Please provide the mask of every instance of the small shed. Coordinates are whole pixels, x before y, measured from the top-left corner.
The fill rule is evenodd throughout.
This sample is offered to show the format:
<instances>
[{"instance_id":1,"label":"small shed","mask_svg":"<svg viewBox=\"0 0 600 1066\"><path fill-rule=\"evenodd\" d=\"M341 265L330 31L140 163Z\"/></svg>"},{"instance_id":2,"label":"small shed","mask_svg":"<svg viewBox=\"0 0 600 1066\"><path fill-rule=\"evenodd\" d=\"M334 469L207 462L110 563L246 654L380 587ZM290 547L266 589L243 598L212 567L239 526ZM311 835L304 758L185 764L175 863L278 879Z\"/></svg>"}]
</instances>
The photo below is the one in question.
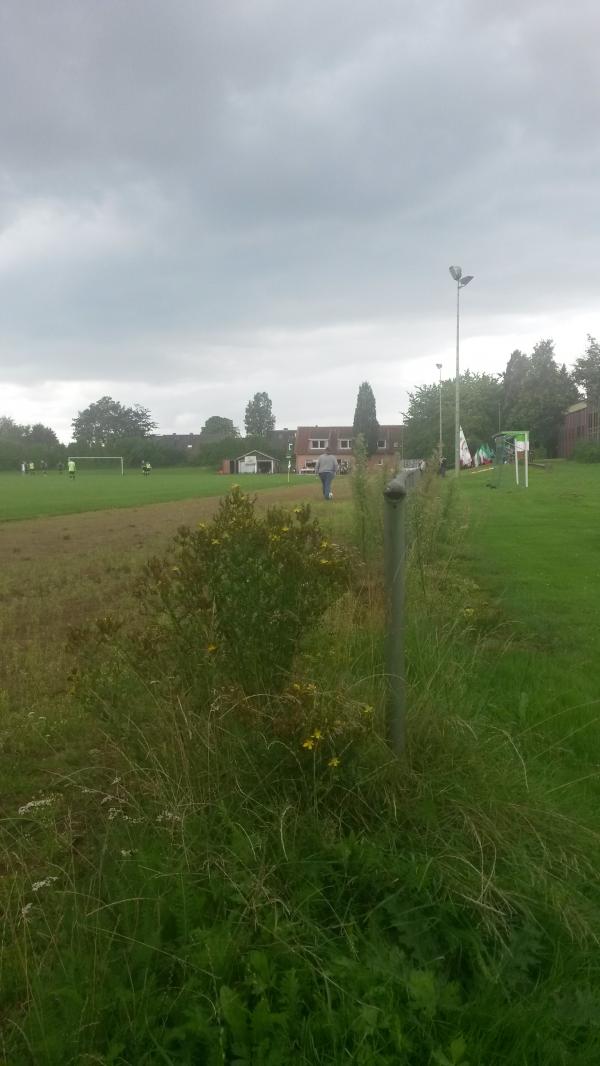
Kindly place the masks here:
<instances>
[{"instance_id":1,"label":"small shed","mask_svg":"<svg viewBox=\"0 0 600 1066\"><path fill-rule=\"evenodd\" d=\"M224 472L235 474L267 474L276 473L278 469L278 460L258 450L252 450L232 460L225 460L223 466Z\"/></svg>"}]
</instances>

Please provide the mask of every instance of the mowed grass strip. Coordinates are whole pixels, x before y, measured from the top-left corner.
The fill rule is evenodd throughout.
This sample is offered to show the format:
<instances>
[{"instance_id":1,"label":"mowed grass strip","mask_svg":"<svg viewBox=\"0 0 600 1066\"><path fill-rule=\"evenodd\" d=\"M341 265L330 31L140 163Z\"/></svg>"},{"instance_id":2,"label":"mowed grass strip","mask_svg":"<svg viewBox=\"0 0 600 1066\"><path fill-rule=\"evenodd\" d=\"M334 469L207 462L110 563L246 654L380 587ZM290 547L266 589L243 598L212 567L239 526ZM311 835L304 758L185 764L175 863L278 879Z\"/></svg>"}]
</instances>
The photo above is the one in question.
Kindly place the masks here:
<instances>
[{"instance_id":1,"label":"mowed grass strip","mask_svg":"<svg viewBox=\"0 0 600 1066\"><path fill-rule=\"evenodd\" d=\"M531 471L529 490L515 488L513 470L507 468L497 489L489 488L496 481L487 472L462 475L460 489L470 508L469 532L458 550L460 570L474 578L481 588L465 606L465 623L473 628L473 639L479 641L479 653L474 659L472 686L486 712L490 712L528 746L536 749L538 758L562 768L571 779L586 777L585 788L599 794L597 769L600 740L600 627L597 622L600 599L600 467L557 462ZM489 613L500 624L486 632Z\"/></svg>"},{"instance_id":2,"label":"mowed grass strip","mask_svg":"<svg viewBox=\"0 0 600 1066\"><path fill-rule=\"evenodd\" d=\"M247 491L253 492L277 489L288 485L288 474L258 475L221 475L196 468L166 468L154 470L149 476L143 476L140 470L126 470L123 478L118 471L104 472L80 469L72 481L67 474L52 471L45 475L38 473L23 476L19 473L0 473L0 521L15 520L137 506L200 497L223 496L234 484L242 483ZM296 484L315 479L291 474L289 484Z\"/></svg>"}]
</instances>

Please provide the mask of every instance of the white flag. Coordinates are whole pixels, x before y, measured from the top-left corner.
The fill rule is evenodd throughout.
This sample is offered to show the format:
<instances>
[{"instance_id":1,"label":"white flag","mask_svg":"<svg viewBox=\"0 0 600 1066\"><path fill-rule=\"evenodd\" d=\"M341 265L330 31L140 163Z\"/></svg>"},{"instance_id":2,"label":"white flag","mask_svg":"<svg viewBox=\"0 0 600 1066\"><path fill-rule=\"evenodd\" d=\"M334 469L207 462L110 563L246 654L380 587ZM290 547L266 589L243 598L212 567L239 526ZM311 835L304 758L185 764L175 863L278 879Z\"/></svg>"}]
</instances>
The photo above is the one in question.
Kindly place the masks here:
<instances>
[{"instance_id":1,"label":"white flag","mask_svg":"<svg viewBox=\"0 0 600 1066\"><path fill-rule=\"evenodd\" d=\"M460 444L459 453L460 465L464 467L470 467L472 464L472 458L461 426L459 433L460 439Z\"/></svg>"}]
</instances>

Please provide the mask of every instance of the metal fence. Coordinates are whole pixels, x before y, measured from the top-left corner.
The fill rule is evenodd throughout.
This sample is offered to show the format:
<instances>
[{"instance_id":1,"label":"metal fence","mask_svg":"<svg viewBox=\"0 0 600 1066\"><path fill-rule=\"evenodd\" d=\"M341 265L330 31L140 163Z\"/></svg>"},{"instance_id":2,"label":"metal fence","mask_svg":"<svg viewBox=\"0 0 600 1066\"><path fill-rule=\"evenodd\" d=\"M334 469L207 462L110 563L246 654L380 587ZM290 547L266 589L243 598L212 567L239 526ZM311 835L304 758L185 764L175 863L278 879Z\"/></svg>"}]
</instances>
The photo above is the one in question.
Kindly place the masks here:
<instances>
[{"instance_id":1,"label":"metal fence","mask_svg":"<svg viewBox=\"0 0 600 1066\"><path fill-rule=\"evenodd\" d=\"M406 740L405 613L404 601L405 593L406 527L407 496L421 478L422 470L417 466L402 471L390 481L384 490L384 544L386 607L386 636L385 659L386 693L386 717L388 737L393 750L400 756L404 751Z\"/></svg>"}]
</instances>

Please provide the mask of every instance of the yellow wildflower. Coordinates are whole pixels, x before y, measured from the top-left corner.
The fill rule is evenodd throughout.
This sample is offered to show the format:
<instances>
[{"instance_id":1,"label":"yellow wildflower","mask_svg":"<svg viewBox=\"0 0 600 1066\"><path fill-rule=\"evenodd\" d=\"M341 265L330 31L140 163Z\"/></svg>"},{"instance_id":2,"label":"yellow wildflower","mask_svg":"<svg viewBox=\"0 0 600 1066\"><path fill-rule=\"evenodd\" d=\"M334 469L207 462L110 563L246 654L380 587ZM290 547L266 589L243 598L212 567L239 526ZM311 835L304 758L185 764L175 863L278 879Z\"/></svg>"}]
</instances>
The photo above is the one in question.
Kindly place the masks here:
<instances>
[{"instance_id":1,"label":"yellow wildflower","mask_svg":"<svg viewBox=\"0 0 600 1066\"><path fill-rule=\"evenodd\" d=\"M302 508L298 507L297 507L295 508L294 509L294 513L298 515L302 513Z\"/></svg>"},{"instance_id":2,"label":"yellow wildflower","mask_svg":"<svg viewBox=\"0 0 600 1066\"><path fill-rule=\"evenodd\" d=\"M289 531L289 527L288 526L285 526L281 527L281 532L284 533L288 532Z\"/></svg>"},{"instance_id":3,"label":"yellow wildflower","mask_svg":"<svg viewBox=\"0 0 600 1066\"><path fill-rule=\"evenodd\" d=\"M334 768L340 765L340 760L337 756L333 756L328 762L328 766L332 768Z\"/></svg>"},{"instance_id":4,"label":"yellow wildflower","mask_svg":"<svg viewBox=\"0 0 600 1066\"><path fill-rule=\"evenodd\" d=\"M207 528L206 523L202 522L200 522L197 524L197 528L200 530L204 530Z\"/></svg>"},{"instance_id":5,"label":"yellow wildflower","mask_svg":"<svg viewBox=\"0 0 600 1066\"><path fill-rule=\"evenodd\" d=\"M320 544L320 548L323 549L327 549L325 548L329 547L329 543L327 540L323 540Z\"/></svg>"},{"instance_id":6,"label":"yellow wildflower","mask_svg":"<svg viewBox=\"0 0 600 1066\"><path fill-rule=\"evenodd\" d=\"M211 542L212 545L218 545L220 542L218 538L213 538Z\"/></svg>"},{"instance_id":7,"label":"yellow wildflower","mask_svg":"<svg viewBox=\"0 0 600 1066\"><path fill-rule=\"evenodd\" d=\"M314 748L314 741L312 738L308 738L303 742L302 746L304 749L311 750Z\"/></svg>"},{"instance_id":8,"label":"yellow wildflower","mask_svg":"<svg viewBox=\"0 0 600 1066\"><path fill-rule=\"evenodd\" d=\"M330 564L330 560L325 558L320 558L319 561L320 565L326 566Z\"/></svg>"},{"instance_id":9,"label":"yellow wildflower","mask_svg":"<svg viewBox=\"0 0 600 1066\"><path fill-rule=\"evenodd\" d=\"M178 566L174 566L171 568L173 573L178 573L180 572L180 568Z\"/></svg>"},{"instance_id":10,"label":"yellow wildflower","mask_svg":"<svg viewBox=\"0 0 600 1066\"><path fill-rule=\"evenodd\" d=\"M218 645L217 645L213 643L207 645L207 649L206 649L208 653L213 653L217 651L218 649Z\"/></svg>"},{"instance_id":11,"label":"yellow wildflower","mask_svg":"<svg viewBox=\"0 0 600 1066\"><path fill-rule=\"evenodd\" d=\"M313 732L312 737L317 740L323 739L322 738L322 733L320 729L317 729Z\"/></svg>"},{"instance_id":12,"label":"yellow wildflower","mask_svg":"<svg viewBox=\"0 0 600 1066\"><path fill-rule=\"evenodd\" d=\"M465 616L469 618L473 616L475 612L473 608L464 608L463 612Z\"/></svg>"},{"instance_id":13,"label":"yellow wildflower","mask_svg":"<svg viewBox=\"0 0 600 1066\"><path fill-rule=\"evenodd\" d=\"M374 708L370 705L364 705L361 709L362 713L366 715L370 715L374 713Z\"/></svg>"}]
</instances>

